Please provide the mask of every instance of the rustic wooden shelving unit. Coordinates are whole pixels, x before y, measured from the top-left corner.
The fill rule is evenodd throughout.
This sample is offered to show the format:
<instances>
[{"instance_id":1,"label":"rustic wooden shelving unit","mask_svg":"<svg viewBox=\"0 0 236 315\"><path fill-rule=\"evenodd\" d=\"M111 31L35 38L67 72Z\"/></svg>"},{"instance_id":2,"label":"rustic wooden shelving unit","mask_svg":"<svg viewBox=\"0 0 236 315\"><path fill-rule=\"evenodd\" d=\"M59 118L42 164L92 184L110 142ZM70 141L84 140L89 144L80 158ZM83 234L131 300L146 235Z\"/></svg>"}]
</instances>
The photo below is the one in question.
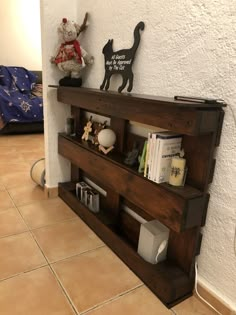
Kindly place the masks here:
<instances>
[{"instance_id":1,"label":"rustic wooden shelving unit","mask_svg":"<svg viewBox=\"0 0 236 315\"><path fill-rule=\"evenodd\" d=\"M58 87L58 101L72 105L72 113L76 120L76 136L71 137L64 134L58 134L58 152L72 163L72 175L70 183L59 183L59 195L145 283L163 302L166 306L171 307L192 294L194 283L194 268L195 256L199 254L201 241L200 229L205 223L206 214L209 197L208 186L211 182L213 177L215 162L213 157L215 148L219 143L224 114L221 104L211 104L176 101L172 98L162 98L144 95L122 94L91 89L66 87ZM188 173L185 187L174 188L166 184L157 184L148 180L138 173L136 169L127 166L123 162L125 152L131 148L134 141L145 141L140 137L131 134L128 127L129 121L133 121L174 131L183 134L183 146L185 151L188 167ZM136 252L137 248L140 224L126 212L122 210L121 204L127 206L147 220L157 219L170 229L170 235L166 260L156 265L145 262ZM111 128L116 132L117 138L115 151L106 156L101 153L90 143L82 141L80 136L81 128L84 124L86 111L110 117L111 121ZM97 214L91 213L75 196L75 183L83 178L85 175L106 191L106 197L101 196L101 211Z\"/></svg>"}]
</instances>

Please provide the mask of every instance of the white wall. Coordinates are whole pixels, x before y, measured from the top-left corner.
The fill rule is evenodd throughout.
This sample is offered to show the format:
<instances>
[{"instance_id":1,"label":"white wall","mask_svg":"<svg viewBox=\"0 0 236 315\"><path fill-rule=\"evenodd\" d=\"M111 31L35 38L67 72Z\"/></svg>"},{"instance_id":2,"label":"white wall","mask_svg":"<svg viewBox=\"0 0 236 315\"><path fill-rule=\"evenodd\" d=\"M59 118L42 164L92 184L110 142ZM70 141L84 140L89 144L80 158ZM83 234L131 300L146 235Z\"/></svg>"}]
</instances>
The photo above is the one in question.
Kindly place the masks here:
<instances>
[{"instance_id":1,"label":"white wall","mask_svg":"<svg viewBox=\"0 0 236 315\"><path fill-rule=\"evenodd\" d=\"M70 11L67 7L67 1L51 1L41 0L45 10L44 28L44 64L45 74L50 83L54 83L60 75L48 62L51 53L56 40L56 29L59 19L65 16L67 10L67 17L74 18L74 13L78 12L77 21L81 22L87 10L90 14L88 29L81 39L81 45L95 56L95 63L84 78L84 85L98 89L103 79L104 71L104 62L102 52L102 48L109 38L114 38L114 50L131 47L133 41L133 28L140 20L144 21L146 26L142 36L141 42L134 67L134 87L132 92L167 96L171 96L179 94L210 97L219 97L225 99L236 113L236 61L235 57L236 49L236 24L235 19L236 11L235 1L227 0L212 1L198 0L178 1L170 0L166 1L154 0L144 1L108 0L103 2L98 0L76 1L70 2ZM210 188L211 195L206 226L203 230L204 234L202 245L201 254L198 259L199 267L200 281L232 307L236 308L236 259L233 244L236 220L235 210L236 200L236 180L235 129L232 113L227 106L220 148L216 151L217 162L213 184ZM52 186L57 184L57 180L63 180L69 177L69 169L62 169L62 158L58 158L56 151L56 132L64 127L64 121L67 109L61 104L57 104L54 92L48 92L47 110L48 128L48 146L47 183ZM117 90L119 79L112 82L111 89Z\"/></svg>"},{"instance_id":2,"label":"white wall","mask_svg":"<svg viewBox=\"0 0 236 315\"><path fill-rule=\"evenodd\" d=\"M1 44L0 60L0 64L7 66L20 66L34 70L42 70L41 49L40 13L40 0L1 0L0 4L1 4L0 16L1 26L0 40Z\"/></svg>"},{"instance_id":3,"label":"white wall","mask_svg":"<svg viewBox=\"0 0 236 315\"><path fill-rule=\"evenodd\" d=\"M60 77L65 76L57 68L56 66L50 63L50 57L55 56L55 52L59 42L57 29L63 17L67 17L73 20L76 20L76 0L70 0L70 4L68 7L68 1L64 0L40 0L41 9L42 39L43 78L44 86L43 96L44 102L45 139L46 176L46 187L56 187L59 182L69 180L70 176L70 163L65 159L57 154L57 138L58 132L64 132L66 117L70 116L70 107L57 102L56 97L56 89L48 87L48 85L57 85Z\"/></svg>"}]
</instances>

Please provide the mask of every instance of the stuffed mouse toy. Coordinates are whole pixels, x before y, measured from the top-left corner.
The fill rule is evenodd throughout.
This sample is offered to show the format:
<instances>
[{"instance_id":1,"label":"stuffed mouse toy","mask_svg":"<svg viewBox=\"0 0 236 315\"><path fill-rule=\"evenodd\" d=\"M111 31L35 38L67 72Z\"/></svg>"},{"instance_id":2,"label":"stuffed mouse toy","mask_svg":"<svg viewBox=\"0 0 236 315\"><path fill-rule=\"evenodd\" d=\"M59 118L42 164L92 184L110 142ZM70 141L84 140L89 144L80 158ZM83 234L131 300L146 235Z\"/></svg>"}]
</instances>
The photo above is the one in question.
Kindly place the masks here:
<instances>
[{"instance_id":1,"label":"stuffed mouse toy","mask_svg":"<svg viewBox=\"0 0 236 315\"><path fill-rule=\"evenodd\" d=\"M66 77L62 78L59 82L60 85L67 86L76 86L78 87L82 85L81 71L85 66L93 64L94 58L87 53L80 45L78 38L79 34L86 29L86 25L88 14L86 12L83 24L80 26L73 22L63 18L61 23L58 29L59 34L62 36L63 42L58 49L55 57L51 57L51 63L56 64L59 69L66 74Z\"/></svg>"}]
</instances>

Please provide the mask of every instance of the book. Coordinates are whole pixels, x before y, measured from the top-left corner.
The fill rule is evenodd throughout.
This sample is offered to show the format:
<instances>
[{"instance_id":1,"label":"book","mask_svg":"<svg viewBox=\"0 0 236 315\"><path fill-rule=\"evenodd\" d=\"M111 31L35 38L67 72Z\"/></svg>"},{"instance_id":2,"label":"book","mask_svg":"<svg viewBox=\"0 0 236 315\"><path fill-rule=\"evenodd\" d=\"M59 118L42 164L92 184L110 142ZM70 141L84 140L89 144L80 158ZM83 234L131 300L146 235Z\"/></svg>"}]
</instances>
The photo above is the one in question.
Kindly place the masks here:
<instances>
[{"instance_id":1,"label":"book","mask_svg":"<svg viewBox=\"0 0 236 315\"><path fill-rule=\"evenodd\" d=\"M158 155L159 147L159 132L156 132L152 133L152 158L150 172L150 180L154 181L156 171Z\"/></svg>"},{"instance_id":2,"label":"book","mask_svg":"<svg viewBox=\"0 0 236 315\"><path fill-rule=\"evenodd\" d=\"M171 162L172 158L179 155L180 151L181 151L182 135L170 132L162 132L158 133L158 150L156 158L156 166L153 168L155 169L154 180L157 183L167 182L169 178Z\"/></svg>"},{"instance_id":3,"label":"book","mask_svg":"<svg viewBox=\"0 0 236 315\"><path fill-rule=\"evenodd\" d=\"M154 176L154 168L155 162L157 155L157 151L156 153L157 147L157 140L159 132L153 132L151 133L150 134L150 139L149 152L149 156L148 173L148 179L153 180Z\"/></svg>"},{"instance_id":4,"label":"book","mask_svg":"<svg viewBox=\"0 0 236 315\"><path fill-rule=\"evenodd\" d=\"M144 171L144 176L148 178L149 178L150 170L151 161L152 157L152 150L151 139L152 133L149 132L148 134L147 147L146 159Z\"/></svg>"},{"instance_id":5,"label":"book","mask_svg":"<svg viewBox=\"0 0 236 315\"><path fill-rule=\"evenodd\" d=\"M144 143L141 157L140 158L138 172L140 173L144 173L145 165L146 156L147 150L147 139Z\"/></svg>"},{"instance_id":6,"label":"book","mask_svg":"<svg viewBox=\"0 0 236 315\"><path fill-rule=\"evenodd\" d=\"M144 177L147 177L148 167L149 152L149 143L147 139L146 152L146 154L144 168Z\"/></svg>"}]
</instances>

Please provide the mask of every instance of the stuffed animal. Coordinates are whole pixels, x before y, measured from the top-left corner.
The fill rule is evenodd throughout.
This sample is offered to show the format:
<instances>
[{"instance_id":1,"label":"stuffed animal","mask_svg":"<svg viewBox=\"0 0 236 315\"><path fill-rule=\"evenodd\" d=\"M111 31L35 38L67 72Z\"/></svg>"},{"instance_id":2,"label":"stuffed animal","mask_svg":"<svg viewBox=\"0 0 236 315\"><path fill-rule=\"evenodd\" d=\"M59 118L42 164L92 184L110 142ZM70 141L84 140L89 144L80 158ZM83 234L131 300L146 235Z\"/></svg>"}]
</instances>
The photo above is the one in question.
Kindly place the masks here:
<instances>
[{"instance_id":1,"label":"stuffed animal","mask_svg":"<svg viewBox=\"0 0 236 315\"><path fill-rule=\"evenodd\" d=\"M60 85L69 86L82 86L81 70L88 65L93 64L94 58L87 53L80 45L78 38L79 34L87 28L86 22L87 22L88 13L86 13L83 23L81 26L73 22L63 18L61 23L58 29L59 34L62 36L63 43L59 47L55 56L51 58L51 63L56 64L59 69L66 74L66 77L62 78L59 82Z\"/></svg>"}]
</instances>

